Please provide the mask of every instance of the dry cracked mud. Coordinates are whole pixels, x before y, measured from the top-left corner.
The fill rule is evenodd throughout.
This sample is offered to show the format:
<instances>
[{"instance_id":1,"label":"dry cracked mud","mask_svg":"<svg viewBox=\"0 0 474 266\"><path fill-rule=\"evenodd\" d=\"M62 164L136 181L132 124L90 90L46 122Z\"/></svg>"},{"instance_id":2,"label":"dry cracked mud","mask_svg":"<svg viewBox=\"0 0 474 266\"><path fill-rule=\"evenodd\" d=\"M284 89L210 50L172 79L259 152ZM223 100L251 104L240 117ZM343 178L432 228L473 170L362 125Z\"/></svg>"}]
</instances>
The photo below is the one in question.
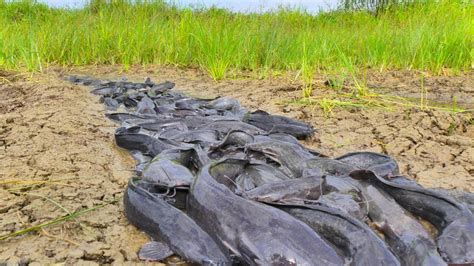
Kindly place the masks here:
<instances>
[{"instance_id":1,"label":"dry cracked mud","mask_svg":"<svg viewBox=\"0 0 474 266\"><path fill-rule=\"evenodd\" d=\"M87 74L95 77L117 79L125 76L132 80L142 80L147 75L155 81L169 80L177 83L176 88L191 95L201 97L228 96L236 98L251 110L260 109L310 122L318 131L305 144L329 156L338 156L351 151L364 150L388 153L399 162L402 172L427 187L455 188L474 192L474 121L471 113L453 114L442 111L411 109L398 110L342 108L328 118L317 106L304 106L286 103L301 96L300 86L284 76L262 80L241 78L215 82L200 70L156 67L134 68L125 73L114 67L89 67L70 69L51 69L41 74L19 74L0 72L0 236L59 218L76 211L100 207L77 218L30 233L0 241L0 262L22 262L34 264L57 263L96 264L121 264L125 262L137 262L137 251L149 238L128 224L122 213L122 195L128 179L132 176L133 161L129 155L114 144L113 135L116 125L105 118L103 104L84 87L72 85L62 78L70 74ZM424 83L432 100L446 101L456 96L460 105L469 106L474 98L473 73L455 77L426 77ZM367 85L384 93L414 97L419 93L420 79L412 72L369 73ZM316 77L314 93L328 93L323 77Z\"/></svg>"}]
</instances>

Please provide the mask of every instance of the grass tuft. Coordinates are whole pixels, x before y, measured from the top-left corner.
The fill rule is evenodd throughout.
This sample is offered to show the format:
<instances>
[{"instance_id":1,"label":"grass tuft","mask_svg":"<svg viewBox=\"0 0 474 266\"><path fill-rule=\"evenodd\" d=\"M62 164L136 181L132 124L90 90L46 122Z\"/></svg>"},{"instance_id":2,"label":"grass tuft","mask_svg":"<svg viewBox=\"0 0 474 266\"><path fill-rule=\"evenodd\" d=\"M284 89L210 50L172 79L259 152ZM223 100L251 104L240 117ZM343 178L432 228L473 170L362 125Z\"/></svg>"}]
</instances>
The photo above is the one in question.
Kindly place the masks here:
<instances>
[{"instance_id":1,"label":"grass tuft","mask_svg":"<svg viewBox=\"0 0 474 266\"><path fill-rule=\"evenodd\" d=\"M20 230L8 234L2 235L0 237L0 241L5 240L12 237L23 235L27 233L37 231L42 229L46 227L62 223L71 220L76 219L76 218L103 207L107 205L105 204L101 205L99 205L91 208L79 211L74 212L64 216L56 218L52 220L36 225Z\"/></svg>"},{"instance_id":2,"label":"grass tuft","mask_svg":"<svg viewBox=\"0 0 474 266\"><path fill-rule=\"evenodd\" d=\"M215 8L204 10L179 9L160 1L112 1L110 5L102 1L94 1L84 9L57 9L32 1L0 1L0 68L39 71L51 65L68 66L110 64L121 64L127 69L132 65L160 64L202 68L217 81L236 71L253 71L263 78L272 72L289 71L300 72L300 77L307 86L304 96L312 94L311 78L314 71L370 68L381 69L415 69L441 73L446 69L457 71L471 70L472 65L472 48L474 32L472 25L473 5L471 1L454 0L426 1L417 4L394 6L375 16L369 11L348 11L340 10L314 15L299 11L282 9L272 13L256 14L239 14Z\"/></svg>"}]
</instances>

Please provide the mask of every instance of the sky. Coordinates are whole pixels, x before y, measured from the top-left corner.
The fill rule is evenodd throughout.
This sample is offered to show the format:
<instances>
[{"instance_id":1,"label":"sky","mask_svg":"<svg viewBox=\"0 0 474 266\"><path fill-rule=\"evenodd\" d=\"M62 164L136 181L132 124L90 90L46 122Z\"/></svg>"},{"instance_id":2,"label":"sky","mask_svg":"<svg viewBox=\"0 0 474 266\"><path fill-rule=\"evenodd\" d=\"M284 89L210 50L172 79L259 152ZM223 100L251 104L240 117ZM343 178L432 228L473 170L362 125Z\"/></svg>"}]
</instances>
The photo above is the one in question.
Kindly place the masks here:
<instances>
[{"instance_id":1,"label":"sky","mask_svg":"<svg viewBox=\"0 0 474 266\"><path fill-rule=\"evenodd\" d=\"M336 7L338 0L173 0L168 0L166 1L175 3L179 6L203 6L207 7L215 5L215 6L229 9L238 12L260 12L275 9L281 6L306 9L308 12L315 13L321 10L327 10ZM39 2L43 2L56 7L82 7L88 0L39 0Z\"/></svg>"}]
</instances>

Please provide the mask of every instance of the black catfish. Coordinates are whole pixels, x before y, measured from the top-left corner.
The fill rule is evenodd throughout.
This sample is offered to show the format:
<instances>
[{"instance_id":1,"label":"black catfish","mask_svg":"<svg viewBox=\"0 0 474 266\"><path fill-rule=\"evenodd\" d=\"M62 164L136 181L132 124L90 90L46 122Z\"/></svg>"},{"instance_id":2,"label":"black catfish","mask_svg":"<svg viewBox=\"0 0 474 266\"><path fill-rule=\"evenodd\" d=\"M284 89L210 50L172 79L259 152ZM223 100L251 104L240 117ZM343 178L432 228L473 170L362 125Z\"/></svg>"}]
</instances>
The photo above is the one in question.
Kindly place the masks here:
<instances>
[{"instance_id":1,"label":"black catfish","mask_svg":"<svg viewBox=\"0 0 474 266\"><path fill-rule=\"evenodd\" d=\"M134 119L140 119L138 120L144 119L153 119L157 116L152 115L140 114L126 113L122 113L118 112L120 113L109 113L105 116L112 120L118 122L123 122L127 120Z\"/></svg>"},{"instance_id":2,"label":"black catfish","mask_svg":"<svg viewBox=\"0 0 474 266\"><path fill-rule=\"evenodd\" d=\"M175 107L179 109L195 110L201 107L210 101L210 100L205 99L185 98L183 99L181 99L175 102Z\"/></svg>"},{"instance_id":3,"label":"black catfish","mask_svg":"<svg viewBox=\"0 0 474 266\"><path fill-rule=\"evenodd\" d=\"M357 178L354 183L361 191L368 203L368 214L373 223L384 235L386 241L403 264L410 265L445 265L445 263L438 253L434 242L425 228L409 213L400 206L390 195L368 180Z\"/></svg>"},{"instance_id":4,"label":"black catfish","mask_svg":"<svg viewBox=\"0 0 474 266\"><path fill-rule=\"evenodd\" d=\"M474 216L467 207L450 197L422 187L418 185L411 185L410 182L394 182L381 177L370 171L356 171L350 174L355 178L368 180L388 193L401 205L409 211L433 224L438 230L437 242L440 253L445 260L450 263L474 263ZM393 179L406 179L401 176Z\"/></svg>"},{"instance_id":5,"label":"black catfish","mask_svg":"<svg viewBox=\"0 0 474 266\"><path fill-rule=\"evenodd\" d=\"M203 106L209 109L213 109L219 111L228 111L231 113L235 114L242 113L242 116L245 112L245 109L241 107L240 102L235 99L230 98L226 97L221 97L211 101L205 105Z\"/></svg>"},{"instance_id":6,"label":"black catfish","mask_svg":"<svg viewBox=\"0 0 474 266\"><path fill-rule=\"evenodd\" d=\"M141 188L137 182L130 181L124 196L124 201L125 215L130 222L145 232L154 239L162 241L168 245L170 249L182 257L189 261L203 265L231 265L231 261L229 255L204 231L190 218L186 214L172 206L162 199Z\"/></svg>"},{"instance_id":7,"label":"black catfish","mask_svg":"<svg viewBox=\"0 0 474 266\"><path fill-rule=\"evenodd\" d=\"M340 176L346 176L353 171L359 169L358 167L336 160L328 158L315 157L304 162L304 166L307 172L310 169L315 169L319 171L325 175Z\"/></svg>"},{"instance_id":8,"label":"black catfish","mask_svg":"<svg viewBox=\"0 0 474 266\"><path fill-rule=\"evenodd\" d=\"M286 175L276 167L269 164L262 163L254 161L250 161L245 167L240 175L236 178L236 182L244 191L252 189L266 184L284 181L285 180L290 180L291 178Z\"/></svg>"},{"instance_id":9,"label":"black catfish","mask_svg":"<svg viewBox=\"0 0 474 266\"><path fill-rule=\"evenodd\" d=\"M190 186L194 178L192 172L186 167L180 164L165 158L161 158L158 156L147 164L144 169L142 173L142 179L151 182L159 184L164 186L171 187L183 187Z\"/></svg>"},{"instance_id":10,"label":"black catfish","mask_svg":"<svg viewBox=\"0 0 474 266\"><path fill-rule=\"evenodd\" d=\"M204 165L210 162L210 160L206 152L198 146L191 147L181 147L165 150L153 159L161 158L162 159L167 159L184 166L193 171L193 174Z\"/></svg>"},{"instance_id":11,"label":"black catfish","mask_svg":"<svg viewBox=\"0 0 474 266\"><path fill-rule=\"evenodd\" d=\"M135 169L136 173L140 175L145 167L152 159L150 156L143 155L140 151L133 150L129 151L129 152L136 162L136 166Z\"/></svg>"},{"instance_id":12,"label":"black catfish","mask_svg":"<svg viewBox=\"0 0 474 266\"><path fill-rule=\"evenodd\" d=\"M468 207L472 214L473 212L474 214L474 193L459 190L451 189L444 189L439 188L435 189L431 189L436 192L453 198L460 202Z\"/></svg>"},{"instance_id":13,"label":"black catfish","mask_svg":"<svg viewBox=\"0 0 474 266\"><path fill-rule=\"evenodd\" d=\"M368 213L367 208L365 202L360 202L358 195L338 193L339 192L331 192L321 196L317 201L317 203L320 203L330 207L335 208L344 212L361 221L365 221L367 217Z\"/></svg>"},{"instance_id":14,"label":"black catfish","mask_svg":"<svg viewBox=\"0 0 474 266\"><path fill-rule=\"evenodd\" d=\"M373 152L369 152L365 151L363 152L355 152L346 154L340 157L336 158L336 160L352 165L360 169L365 170L369 170L374 172L378 175L384 177L391 177L399 175L399 167L396 161L392 158L384 154Z\"/></svg>"},{"instance_id":15,"label":"black catfish","mask_svg":"<svg viewBox=\"0 0 474 266\"><path fill-rule=\"evenodd\" d=\"M137 126L145 130L156 133L160 133L162 134L168 130L173 129L175 129L182 133L188 130L188 127L182 122L178 120L174 119L160 119L155 121L149 120L144 120L140 121L134 120L128 120L123 123L124 126Z\"/></svg>"},{"instance_id":16,"label":"black catfish","mask_svg":"<svg viewBox=\"0 0 474 266\"><path fill-rule=\"evenodd\" d=\"M179 134L171 135L167 136L167 138L177 142L192 143L199 144L203 147L208 147L219 142L218 135L217 131L213 130L188 130L190 131L182 132L177 133Z\"/></svg>"},{"instance_id":17,"label":"black catfish","mask_svg":"<svg viewBox=\"0 0 474 266\"><path fill-rule=\"evenodd\" d=\"M217 182L215 178L222 180L225 173L221 173L213 166L226 163L224 160L213 165L205 165L191 186L188 198L188 214L206 231L213 234L214 238L238 256L246 263L253 265L342 265L344 262L334 249L320 238L310 227L282 211L266 205L244 199L234 194L227 186Z\"/></svg>"},{"instance_id":18,"label":"black catfish","mask_svg":"<svg viewBox=\"0 0 474 266\"><path fill-rule=\"evenodd\" d=\"M237 147L242 147L249 143L253 142L255 137L253 135L246 132L242 130L232 130L227 133L227 134L220 142L215 144L211 146L211 149L215 150L216 149L222 149L228 146Z\"/></svg>"},{"instance_id":19,"label":"black catfish","mask_svg":"<svg viewBox=\"0 0 474 266\"><path fill-rule=\"evenodd\" d=\"M267 183L248 191L243 194L245 198L268 203L277 202L298 202L302 203L306 200L318 200L323 193L325 184L324 179L319 176L312 176L314 177L291 179L278 182Z\"/></svg>"},{"instance_id":20,"label":"black catfish","mask_svg":"<svg viewBox=\"0 0 474 266\"><path fill-rule=\"evenodd\" d=\"M197 127L199 129L209 129L218 131L221 137L223 137L227 135L229 131L236 130L240 130L252 135L264 134L266 132L262 130L261 129L249 124L234 120L235 119L227 119L225 120L215 120Z\"/></svg>"},{"instance_id":21,"label":"black catfish","mask_svg":"<svg viewBox=\"0 0 474 266\"><path fill-rule=\"evenodd\" d=\"M155 105L155 104L149 97L145 96L137 103L136 113L143 114L156 114Z\"/></svg>"},{"instance_id":22,"label":"black catfish","mask_svg":"<svg viewBox=\"0 0 474 266\"><path fill-rule=\"evenodd\" d=\"M245 146L246 150L260 153L269 159L281 165L286 174L294 178L302 176L303 171L307 166L306 161L310 159L315 158L315 156L305 149L300 146L300 145L282 141L274 140L269 140L265 141L261 141L250 143Z\"/></svg>"},{"instance_id":23,"label":"black catfish","mask_svg":"<svg viewBox=\"0 0 474 266\"><path fill-rule=\"evenodd\" d=\"M275 115L271 115L267 112L260 110L256 111L245 115L243 121L250 124L260 128L268 132L277 133L283 133L291 135L299 139L304 139L309 137L315 132L311 125L287 117Z\"/></svg>"},{"instance_id":24,"label":"black catfish","mask_svg":"<svg viewBox=\"0 0 474 266\"><path fill-rule=\"evenodd\" d=\"M144 134L140 132L141 128L139 127L121 127L116 130L115 134L115 138L117 145L123 148L130 150L136 150L141 152L145 155L154 157L164 150L173 148L178 147L171 143L156 139L151 136Z\"/></svg>"},{"instance_id":25,"label":"black catfish","mask_svg":"<svg viewBox=\"0 0 474 266\"><path fill-rule=\"evenodd\" d=\"M169 81L165 81L165 82L159 84L155 84L151 82L147 83L148 86L152 85L148 93L154 95L149 95L151 96L159 94L161 94L174 88L175 84L175 83Z\"/></svg>"},{"instance_id":26,"label":"black catfish","mask_svg":"<svg viewBox=\"0 0 474 266\"><path fill-rule=\"evenodd\" d=\"M290 205L286 204L279 205L274 205L307 224L318 233L343 252L352 265L372 265L376 266L381 265L400 265L399 261L391 252L387 246L367 225L336 209L320 204Z\"/></svg>"}]
</instances>

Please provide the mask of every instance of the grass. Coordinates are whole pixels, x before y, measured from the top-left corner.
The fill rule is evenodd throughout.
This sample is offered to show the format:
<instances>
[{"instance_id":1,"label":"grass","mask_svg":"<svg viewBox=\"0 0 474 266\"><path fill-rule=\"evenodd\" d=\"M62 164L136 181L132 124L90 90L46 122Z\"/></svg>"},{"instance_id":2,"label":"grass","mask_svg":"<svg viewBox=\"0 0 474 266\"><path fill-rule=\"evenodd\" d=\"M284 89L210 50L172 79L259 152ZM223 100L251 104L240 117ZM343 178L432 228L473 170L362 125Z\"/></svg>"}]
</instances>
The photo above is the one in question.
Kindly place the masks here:
<instances>
[{"instance_id":1,"label":"grass","mask_svg":"<svg viewBox=\"0 0 474 266\"><path fill-rule=\"evenodd\" d=\"M69 66L119 64L126 68L136 64L144 65L151 64L201 68L218 80L240 71L252 71L256 76L265 77L275 71L291 71L299 73L299 77L305 85L304 96L312 95L312 77L315 71L333 73L343 69L351 70L373 68L381 70L390 69L414 69L440 73L446 68L457 72L471 70L472 64L474 27L472 18L473 4L469 1L443 0L397 7L392 5L376 16L367 11L345 11L341 10L313 15L300 11L280 10L273 13L257 14L237 14L219 9L200 10L178 9L158 1L140 1L133 5L126 1L115 1L108 5L96 3L79 10L55 9L28 1L8 3L4 0L0 1L0 69L39 71L50 66Z\"/></svg>"},{"instance_id":2,"label":"grass","mask_svg":"<svg viewBox=\"0 0 474 266\"><path fill-rule=\"evenodd\" d=\"M12 179L10 180L2 180L0 181L0 185L1 185L5 186L6 190L10 192L25 191L34 189L40 187L44 185L55 185L64 186L75 187L75 186L62 181L66 181L68 179L48 180L26 180Z\"/></svg>"},{"instance_id":3,"label":"grass","mask_svg":"<svg viewBox=\"0 0 474 266\"><path fill-rule=\"evenodd\" d=\"M299 105L312 105L319 106L326 117L330 117L334 114L334 110L342 108L376 108L383 109L388 111L393 110L397 110L398 108L407 109L415 108L421 110L437 110L454 114L459 113L473 113L474 109L466 109L458 106L456 100L453 100L452 105L429 104L426 98L426 92L422 87L421 91L422 95L420 99L413 99L397 96L393 96L375 93L367 88L363 88L364 94L359 94L356 92L362 88L353 87L351 92L338 92L302 98L294 101L290 101L289 103Z\"/></svg>"},{"instance_id":4,"label":"grass","mask_svg":"<svg viewBox=\"0 0 474 266\"><path fill-rule=\"evenodd\" d=\"M40 230L46 227L62 223L71 220L75 220L76 218L103 207L107 205L104 204L103 205L99 205L91 208L78 211L71 213L68 212L68 215L67 215L53 219L37 225L31 226L27 228L3 235L0 235L0 241L5 240L9 238Z\"/></svg>"}]
</instances>

